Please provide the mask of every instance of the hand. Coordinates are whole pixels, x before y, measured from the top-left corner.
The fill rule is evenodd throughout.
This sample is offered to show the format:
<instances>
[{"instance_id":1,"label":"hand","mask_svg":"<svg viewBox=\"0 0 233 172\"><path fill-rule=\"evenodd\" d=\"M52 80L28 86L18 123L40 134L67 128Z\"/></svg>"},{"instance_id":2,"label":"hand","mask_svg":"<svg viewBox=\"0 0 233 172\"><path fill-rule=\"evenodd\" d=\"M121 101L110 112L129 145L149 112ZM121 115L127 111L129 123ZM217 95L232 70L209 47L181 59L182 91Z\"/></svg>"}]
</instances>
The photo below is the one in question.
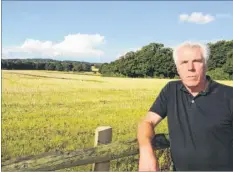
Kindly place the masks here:
<instances>
[{"instance_id":1,"label":"hand","mask_svg":"<svg viewBox=\"0 0 233 172\"><path fill-rule=\"evenodd\" d=\"M140 153L139 164L139 172L144 171L151 171L155 172L156 171L160 171L159 166L158 160L157 159L153 153L152 154L148 152L142 152L144 153Z\"/></svg>"}]
</instances>

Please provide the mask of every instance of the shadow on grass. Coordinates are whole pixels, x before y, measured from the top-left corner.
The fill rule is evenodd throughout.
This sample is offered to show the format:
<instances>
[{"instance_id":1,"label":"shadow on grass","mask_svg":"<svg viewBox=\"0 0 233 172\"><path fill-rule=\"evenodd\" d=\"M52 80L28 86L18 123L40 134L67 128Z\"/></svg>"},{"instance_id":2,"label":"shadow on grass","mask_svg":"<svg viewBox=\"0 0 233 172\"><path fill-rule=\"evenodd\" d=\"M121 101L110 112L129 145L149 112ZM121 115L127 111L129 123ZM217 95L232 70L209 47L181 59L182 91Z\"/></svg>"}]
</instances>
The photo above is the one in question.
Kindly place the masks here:
<instances>
[{"instance_id":1,"label":"shadow on grass","mask_svg":"<svg viewBox=\"0 0 233 172\"><path fill-rule=\"evenodd\" d=\"M29 76L33 77L46 78L57 79L72 80L80 81L89 82L94 82L103 83L104 81L95 80L91 80L79 79L72 78L58 77L47 76L41 75L26 74L24 73L17 73L11 72L11 74L15 74Z\"/></svg>"}]
</instances>

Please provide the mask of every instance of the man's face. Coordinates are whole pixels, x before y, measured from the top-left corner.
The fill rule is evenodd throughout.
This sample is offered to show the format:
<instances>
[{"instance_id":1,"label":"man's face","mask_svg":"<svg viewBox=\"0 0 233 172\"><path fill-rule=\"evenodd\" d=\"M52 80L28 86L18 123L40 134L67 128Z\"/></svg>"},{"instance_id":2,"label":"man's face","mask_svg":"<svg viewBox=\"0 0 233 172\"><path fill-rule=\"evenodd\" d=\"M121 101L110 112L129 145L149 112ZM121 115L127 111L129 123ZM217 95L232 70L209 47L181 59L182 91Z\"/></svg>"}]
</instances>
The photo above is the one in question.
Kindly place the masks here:
<instances>
[{"instance_id":1,"label":"man's face","mask_svg":"<svg viewBox=\"0 0 233 172\"><path fill-rule=\"evenodd\" d=\"M202 57L202 53L200 48L198 47L190 47L187 46L180 48L178 52L177 53L178 56L177 61L177 70L180 76L180 77L184 84L190 87L194 87L198 86L205 76L205 73L206 71L204 58Z\"/></svg>"}]
</instances>

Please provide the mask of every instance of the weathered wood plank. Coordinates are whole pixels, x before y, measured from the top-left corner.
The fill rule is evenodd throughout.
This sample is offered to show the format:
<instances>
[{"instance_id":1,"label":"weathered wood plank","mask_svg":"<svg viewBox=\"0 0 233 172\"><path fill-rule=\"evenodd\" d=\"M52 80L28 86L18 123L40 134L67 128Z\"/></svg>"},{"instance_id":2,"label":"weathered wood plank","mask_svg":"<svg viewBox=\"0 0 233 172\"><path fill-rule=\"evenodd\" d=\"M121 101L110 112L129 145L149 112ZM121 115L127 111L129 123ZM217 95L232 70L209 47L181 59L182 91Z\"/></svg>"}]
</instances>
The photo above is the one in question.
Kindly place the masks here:
<instances>
[{"instance_id":1,"label":"weathered wood plank","mask_svg":"<svg viewBox=\"0 0 233 172\"><path fill-rule=\"evenodd\" d=\"M112 127L108 126L100 126L102 127L98 127L95 132L95 138L94 145L95 147L99 145L100 144L107 144L111 143L112 139ZM110 161L106 161L108 162L95 163L93 164L92 171L109 171L110 167Z\"/></svg>"},{"instance_id":2,"label":"weathered wood plank","mask_svg":"<svg viewBox=\"0 0 233 172\"><path fill-rule=\"evenodd\" d=\"M130 141L124 142L117 142L105 145L100 145L97 147L86 149L69 152L54 152L42 154L40 155L21 158L4 162L2 162L2 171L12 171L16 170L31 171L50 171L73 167L81 165L104 162L120 158L138 154L139 152L138 147L138 143L136 139ZM152 139L152 144L156 150L168 148L170 146L169 139L167 134L158 134Z\"/></svg>"}]
</instances>

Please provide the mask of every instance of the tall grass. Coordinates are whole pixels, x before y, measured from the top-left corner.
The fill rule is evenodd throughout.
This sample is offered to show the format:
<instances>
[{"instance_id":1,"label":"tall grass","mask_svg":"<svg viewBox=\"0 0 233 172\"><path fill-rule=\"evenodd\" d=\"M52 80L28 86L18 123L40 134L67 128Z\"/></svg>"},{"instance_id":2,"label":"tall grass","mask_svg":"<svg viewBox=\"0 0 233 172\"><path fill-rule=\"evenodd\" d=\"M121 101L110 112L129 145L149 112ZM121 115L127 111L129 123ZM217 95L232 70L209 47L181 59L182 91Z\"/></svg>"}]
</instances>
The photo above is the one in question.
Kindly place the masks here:
<instances>
[{"instance_id":1,"label":"tall grass","mask_svg":"<svg viewBox=\"0 0 233 172\"><path fill-rule=\"evenodd\" d=\"M24 156L38 154L58 149L64 151L93 147L94 141L94 131L99 126L111 126L113 129L113 141L121 141L136 138L137 125L152 104L161 89L169 80L163 79L142 79L101 77L101 76L78 75L69 73L38 71L2 71L2 160ZM118 171L130 171L137 170L137 162L134 157L121 160L117 160L112 163L111 170ZM167 132L166 119L160 125L156 132ZM71 170L90 170L91 165L80 167ZM219 81L229 85L233 85L233 81Z\"/></svg>"}]
</instances>

